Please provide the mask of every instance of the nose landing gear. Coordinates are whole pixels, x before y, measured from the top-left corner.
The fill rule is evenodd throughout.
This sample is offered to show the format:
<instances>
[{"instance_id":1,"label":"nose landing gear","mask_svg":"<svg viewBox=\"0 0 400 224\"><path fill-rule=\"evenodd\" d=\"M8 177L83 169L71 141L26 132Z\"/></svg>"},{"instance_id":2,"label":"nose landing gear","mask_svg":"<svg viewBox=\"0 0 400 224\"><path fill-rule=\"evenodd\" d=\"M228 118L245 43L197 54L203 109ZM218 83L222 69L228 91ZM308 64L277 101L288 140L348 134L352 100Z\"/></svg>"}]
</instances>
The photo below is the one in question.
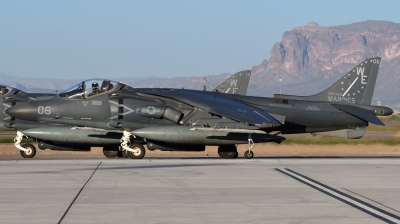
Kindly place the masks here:
<instances>
[{"instance_id":1,"label":"nose landing gear","mask_svg":"<svg viewBox=\"0 0 400 224\"><path fill-rule=\"evenodd\" d=\"M34 145L27 143L21 146L20 143L21 145L22 140L25 135L19 131L17 131L17 134L14 140L14 146L21 151L20 152L20 153L23 158L33 158L36 154L36 148Z\"/></svg>"}]
</instances>

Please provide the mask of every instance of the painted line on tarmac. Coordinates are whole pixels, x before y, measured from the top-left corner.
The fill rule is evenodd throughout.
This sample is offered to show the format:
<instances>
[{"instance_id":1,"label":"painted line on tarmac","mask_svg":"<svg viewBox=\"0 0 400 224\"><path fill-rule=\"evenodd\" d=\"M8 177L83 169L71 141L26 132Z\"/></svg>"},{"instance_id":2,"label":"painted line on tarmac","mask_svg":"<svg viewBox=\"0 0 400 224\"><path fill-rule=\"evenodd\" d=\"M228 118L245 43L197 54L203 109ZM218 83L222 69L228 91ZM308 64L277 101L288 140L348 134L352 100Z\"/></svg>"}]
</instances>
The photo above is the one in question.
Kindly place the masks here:
<instances>
[{"instance_id":1,"label":"painted line on tarmac","mask_svg":"<svg viewBox=\"0 0 400 224\"><path fill-rule=\"evenodd\" d=\"M90 181L94 174L102 163L102 160L95 169L89 178L86 182L82 187L71 203L59 221L58 224L60 224L63 220L74 203L89 181Z\"/></svg>"},{"instance_id":2,"label":"painted line on tarmac","mask_svg":"<svg viewBox=\"0 0 400 224\"><path fill-rule=\"evenodd\" d=\"M275 170L284 174L305 184L321 192L334 198L347 204L381 220L388 223L400 223L400 217L381 209L374 206L366 202L346 194L321 183L303 175L287 168L275 168Z\"/></svg>"}]
</instances>

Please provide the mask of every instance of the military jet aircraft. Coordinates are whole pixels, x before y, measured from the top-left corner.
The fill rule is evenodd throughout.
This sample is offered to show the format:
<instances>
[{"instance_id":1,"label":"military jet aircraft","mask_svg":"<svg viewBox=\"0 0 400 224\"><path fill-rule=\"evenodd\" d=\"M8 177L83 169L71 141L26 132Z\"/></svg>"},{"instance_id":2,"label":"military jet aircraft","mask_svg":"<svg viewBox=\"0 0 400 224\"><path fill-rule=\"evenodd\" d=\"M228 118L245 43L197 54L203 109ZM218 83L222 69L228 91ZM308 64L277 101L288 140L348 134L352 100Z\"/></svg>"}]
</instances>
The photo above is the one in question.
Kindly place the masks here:
<instances>
[{"instance_id":1,"label":"military jet aircraft","mask_svg":"<svg viewBox=\"0 0 400 224\"><path fill-rule=\"evenodd\" d=\"M108 157L129 157L126 150L120 151L119 148L122 131L115 130L113 131L108 131L97 129L81 127L72 129L71 125L65 125L52 122L40 121L29 121L23 120L4 114L2 121L4 122L0 127L7 130L16 130L23 131L27 134L33 133L33 137L39 131L41 137L38 144L40 149L47 149L69 151L90 151L90 148L94 146L104 147L103 153ZM69 99L84 99L93 97L97 95L103 95L115 89L130 89L131 87L113 81L101 79L90 79L82 82L66 90L59 94L61 98L65 97ZM246 94L251 73L248 71L244 71L234 74L223 82L212 91L234 94ZM14 88L7 87L7 94L0 98L4 102L6 109L20 102L41 100L51 98L55 94L28 94ZM20 151L22 156L26 158L31 158L35 156L36 152L36 148L31 144L20 145L23 136L27 136L18 131L15 141L15 145ZM37 114L47 114L51 112L49 107L37 107Z\"/></svg>"},{"instance_id":2,"label":"military jet aircraft","mask_svg":"<svg viewBox=\"0 0 400 224\"><path fill-rule=\"evenodd\" d=\"M76 131L86 127L108 132L123 131L122 148L128 151L130 158L143 158L145 153L144 144L151 150L159 149L169 151L180 150L204 151L206 145L219 145L218 152L222 158L234 158L238 156L236 144L248 144L248 149L243 156L251 159L255 154L250 150L254 142L275 142L279 143L286 139L278 134L313 133L322 133L327 135L340 136L354 139L362 137L366 127L370 123L384 125L375 115L386 116L392 114L393 110L387 107L375 106L371 105L372 98L381 58L377 57L364 60L330 87L320 93L310 96L296 96L277 94L272 98L235 95L212 92L178 89L146 88L140 89L127 88L117 85L113 91L85 98L68 98L69 94L57 96L49 100L35 101L17 104L6 111L11 117L27 120L76 125ZM41 139L45 137L41 130L27 130L23 133L34 138ZM134 142L128 147L130 141Z\"/></svg>"}]
</instances>

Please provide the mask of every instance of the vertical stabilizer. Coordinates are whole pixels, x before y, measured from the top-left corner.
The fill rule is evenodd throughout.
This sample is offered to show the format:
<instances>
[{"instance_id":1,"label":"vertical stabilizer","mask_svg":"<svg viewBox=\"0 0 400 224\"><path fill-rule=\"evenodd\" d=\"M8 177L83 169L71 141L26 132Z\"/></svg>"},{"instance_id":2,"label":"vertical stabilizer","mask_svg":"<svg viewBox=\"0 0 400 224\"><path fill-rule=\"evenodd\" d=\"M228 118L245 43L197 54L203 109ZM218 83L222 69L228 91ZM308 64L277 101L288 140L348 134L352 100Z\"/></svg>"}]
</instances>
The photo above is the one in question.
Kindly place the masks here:
<instances>
[{"instance_id":1,"label":"vertical stabilizer","mask_svg":"<svg viewBox=\"0 0 400 224\"><path fill-rule=\"evenodd\" d=\"M233 75L227 79L218 86L212 91L216 92L227 93L233 94L246 95L251 75L251 71L249 70L243 70L245 71L238 72Z\"/></svg>"},{"instance_id":2,"label":"vertical stabilizer","mask_svg":"<svg viewBox=\"0 0 400 224\"><path fill-rule=\"evenodd\" d=\"M317 94L309 96L293 96L278 94L273 95L277 98L281 98L301 100L320 101L326 101L340 103L348 103L355 104L370 105L371 103L376 81L381 60L380 56L374 58L366 59L351 70L335 83L327 89Z\"/></svg>"}]
</instances>

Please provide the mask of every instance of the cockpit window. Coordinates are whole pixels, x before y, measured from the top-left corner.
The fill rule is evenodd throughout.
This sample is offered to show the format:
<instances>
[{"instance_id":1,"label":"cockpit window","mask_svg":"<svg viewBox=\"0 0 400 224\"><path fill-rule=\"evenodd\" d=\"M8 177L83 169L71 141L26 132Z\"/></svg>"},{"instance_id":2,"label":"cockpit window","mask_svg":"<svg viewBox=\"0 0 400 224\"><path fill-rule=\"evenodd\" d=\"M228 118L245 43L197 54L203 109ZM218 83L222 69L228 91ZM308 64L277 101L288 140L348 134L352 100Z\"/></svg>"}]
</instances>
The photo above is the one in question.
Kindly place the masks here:
<instances>
[{"instance_id":1,"label":"cockpit window","mask_svg":"<svg viewBox=\"0 0 400 224\"><path fill-rule=\"evenodd\" d=\"M64 91L59 94L61 97L76 98L84 98L84 88L85 90L84 83L86 82L82 82Z\"/></svg>"},{"instance_id":2,"label":"cockpit window","mask_svg":"<svg viewBox=\"0 0 400 224\"><path fill-rule=\"evenodd\" d=\"M114 86L118 84L117 82L108 80L100 79L90 79L92 80L87 80L80 83L64 91L59 94L61 97L76 98L82 98L89 97L100 94L106 92L107 92L113 88Z\"/></svg>"},{"instance_id":3,"label":"cockpit window","mask_svg":"<svg viewBox=\"0 0 400 224\"><path fill-rule=\"evenodd\" d=\"M0 86L0 96L6 95L6 94L10 92L13 88L8 86Z\"/></svg>"}]
</instances>

